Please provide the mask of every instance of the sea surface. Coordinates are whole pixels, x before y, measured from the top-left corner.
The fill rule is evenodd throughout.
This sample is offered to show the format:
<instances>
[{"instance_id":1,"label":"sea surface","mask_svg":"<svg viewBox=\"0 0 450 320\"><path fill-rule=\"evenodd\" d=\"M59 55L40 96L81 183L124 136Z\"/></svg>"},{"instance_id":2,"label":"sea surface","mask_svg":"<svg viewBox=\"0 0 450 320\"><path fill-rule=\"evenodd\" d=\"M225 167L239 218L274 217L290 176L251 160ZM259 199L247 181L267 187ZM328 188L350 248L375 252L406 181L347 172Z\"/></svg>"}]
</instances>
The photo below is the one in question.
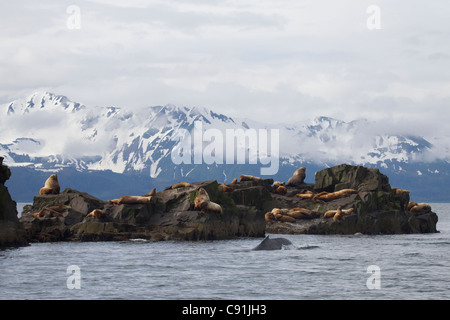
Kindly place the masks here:
<instances>
[{"instance_id":1,"label":"sea surface","mask_svg":"<svg viewBox=\"0 0 450 320\"><path fill-rule=\"evenodd\" d=\"M326 236L310 235L269 235L288 239L294 244L276 251L251 251L263 238L246 238L223 241L185 242L150 242L140 239L120 242L58 243L41 243L15 249L0 251L0 299L209 299L268 299L272 300L287 299L337 299L341 300L406 299L450 299L450 204L436 204L431 207L439 216L438 228L440 232L435 234Z\"/></svg>"}]
</instances>

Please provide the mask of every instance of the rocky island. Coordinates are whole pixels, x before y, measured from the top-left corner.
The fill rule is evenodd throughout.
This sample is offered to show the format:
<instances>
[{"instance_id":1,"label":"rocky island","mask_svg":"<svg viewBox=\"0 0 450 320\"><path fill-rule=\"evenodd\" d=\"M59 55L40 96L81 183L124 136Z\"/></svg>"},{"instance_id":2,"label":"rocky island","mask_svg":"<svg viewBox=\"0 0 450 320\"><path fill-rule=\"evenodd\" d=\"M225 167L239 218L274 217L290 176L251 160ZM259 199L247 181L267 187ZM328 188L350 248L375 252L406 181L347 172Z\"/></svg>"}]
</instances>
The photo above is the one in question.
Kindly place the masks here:
<instances>
[{"instance_id":1,"label":"rocky island","mask_svg":"<svg viewBox=\"0 0 450 320\"><path fill-rule=\"evenodd\" d=\"M3 157L0 157L0 249L5 247L22 246L28 243L25 235L25 231L19 222L16 202L12 200L7 188L4 184L11 176L11 172L9 168L3 164Z\"/></svg>"},{"instance_id":2,"label":"rocky island","mask_svg":"<svg viewBox=\"0 0 450 320\"><path fill-rule=\"evenodd\" d=\"M114 241L134 239L187 241L232 239L238 237L262 237L267 233L302 234L389 234L438 232L436 226L438 218L429 205L410 202L409 191L391 187L388 178L376 169L343 164L316 172L314 184L304 183L305 168L297 169L287 183L243 175L228 185L213 180L194 183L181 182L157 192L153 189L144 195L125 195L119 199L101 200L86 193L68 188L59 193L59 185L56 180L57 189L53 190L48 182L34 198L33 204L25 207L19 221L14 202L6 197L3 182L9 177L7 167L2 166L1 203L1 235L2 246L8 243L70 241ZM53 174L49 179L58 179Z\"/></svg>"}]
</instances>

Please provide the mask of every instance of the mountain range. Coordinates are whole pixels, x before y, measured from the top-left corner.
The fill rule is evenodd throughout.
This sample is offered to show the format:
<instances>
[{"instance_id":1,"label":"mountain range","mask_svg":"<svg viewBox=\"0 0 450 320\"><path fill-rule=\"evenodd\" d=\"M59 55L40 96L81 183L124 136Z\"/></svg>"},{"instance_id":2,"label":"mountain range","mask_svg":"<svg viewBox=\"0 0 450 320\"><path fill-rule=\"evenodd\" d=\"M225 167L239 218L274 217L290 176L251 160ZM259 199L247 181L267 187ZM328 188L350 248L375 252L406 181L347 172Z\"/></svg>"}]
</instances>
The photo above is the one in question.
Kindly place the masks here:
<instances>
[{"instance_id":1,"label":"mountain range","mask_svg":"<svg viewBox=\"0 0 450 320\"><path fill-rule=\"evenodd\" d=\"M244 173L286 182L296 168L304 165L307 169L306 182L314 182L315 171L341 163L355 164L378 168L389 177L392 186L411 190L411 197L417 201L450 201L448 176L450 171L449 162L430 141L413 133L399 134L392 128L383 128L379 123L361 119L348 122L328 117L321 117L302 123L281 124L261 123L250 119L230 117L204 108L168 105L144 107L135 110L114 106L88 106L71 100L64 96L46 92L36 92L28 96L0 105L0 156L4 157L4 163L11 168L13 176L7 184L14 199L20 202L31 201L50 173L57 173L62 189L68 187L89 193L105 200L126 194L145 194L154 187L160 189L179 181L193 182L214 179L226 183ZM246 159L237 165L236 157L232 162L209 161L203 156L200 162L176 163L173 158L173 151L189 152L190 159L194 159L197 149L186 147L196 141L194 136L188 141L178 138L180 132L194 134L196 125L200 124L204 135L200 147L204 152L211 144L217 146L211 154L214 159L225 159L228 141L219 141L230 131L236 134L234 154L244 154ZM265 152L253 153L250 134L247 141L238 139L250 132L255 133L265 133L272 138L275 131L278 137L276 149L273 141L268 149L273 161L277 161L277 170L270 177L261 175L268 162L260 156ZM213 140L205 140L206 133L216 135ZM261 147L262 136L256 136ZM259 155L259 159L252 159L252 155Z\"/></svg>"}]
</instances>

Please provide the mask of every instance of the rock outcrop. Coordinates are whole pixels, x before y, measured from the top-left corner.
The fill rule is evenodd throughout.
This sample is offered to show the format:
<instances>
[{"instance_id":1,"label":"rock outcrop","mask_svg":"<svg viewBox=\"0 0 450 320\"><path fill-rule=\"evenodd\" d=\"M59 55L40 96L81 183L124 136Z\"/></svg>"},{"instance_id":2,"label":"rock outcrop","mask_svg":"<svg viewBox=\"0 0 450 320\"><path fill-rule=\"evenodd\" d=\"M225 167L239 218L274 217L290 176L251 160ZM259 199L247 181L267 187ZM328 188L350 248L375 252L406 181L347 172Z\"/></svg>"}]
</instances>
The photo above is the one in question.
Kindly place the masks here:
<instances>
[{"instance_id":1,"label":"rock outcrop","mask_svg":"<svg viewBox=\"0 0 450 320\"><path fill-rule=\"evenodd\" d=\"M388 178L377 170L359 166L342 165L317 171L315 184L300 183L289 185L269 179L256 178L236 180L229 185L219 184L215 180L179 185L157 192L153 191L141 196L130 196L126 202L117 199L104 201L85 193L68 188L59 194L36 195L32 205L25 207L20 220L30 242L61 241L109 241L135 239L162 240L219 240L240 237L263 237L265 233L318 234L353 234L358 232L368 234L417 233L436 232L437 216L428 205L410 203L408 191L391 187Z\"/></svg>"},{"instance_id":2,"label":"rock outcrop","mask_svg":"<svg viewBox=\"0 0 450 320\"><path fill-rule=\"evenodd\" d=\"M0 156L0 249L27 245L27 241L22 226L19 222L17 215L18 215L16 202L12 200L5 183L11 176L11 172L9 168L3 164L3 158Z\"/></svg>"},{"instance_id":3,"label":"rock outcrop","mask_svg":"<svg viewBox=\"0 0 450 320\"><path fill-rule=\"evenodd\" d=\"M123 240L139 238L153 240L209 240L228 239L241 236L250 237L263 237L265 233L264 209L270 207L271 197L263 182L258 186L251 186L252 182L240 186L231 192L224 192L216 180L190 184L190 186L157 192L147 204L115 204L111 201L103 201L76 190L68 189L57 195L35 195L33 205L25 207L21 219L30 241L98 241ZM210 212L203 212L194 208L194 201L199 188L203 188L208 192L210 199L222 207L222 213ZM96 209L103 214L98 217L86 217L89 213ZM47 213L38 214L42 209L56 211L52 214Z\"/></svg>"},{"instance_id":4,"label":"rock outcrop","mask_svg":"<svg viewBox=\"0 0 450 320\"><path fill-rule=\"evenodd\" d=\"M315 176L315 184L305 184L294 189L288 187L288 193L292 196L284 197L273 193L274 203L275 208L305 208L317 214L317 219L297 219L294 223L274 221L268 221L266 231L270 233L315 234L352 234L356 233L371 234L429 233L437 232L436 227L438 216L430 210L414 212L407 209L410 199L408 190L397 189L390 186L388 177L380 173L378 169L343 164L338 166L318 171ZM327 211L337 211L338 207L348 214L342 214L337 220L332 213L327 216L334 218L325 218L324 215ZM320 200L327 197L320 197L320 193L326 196L333 194L347 194L344 196L330 201ZM306 195L307 191L312 195L309 199ZM301 193L306 196L294 196Z\"/></svg>"}]
</instances>

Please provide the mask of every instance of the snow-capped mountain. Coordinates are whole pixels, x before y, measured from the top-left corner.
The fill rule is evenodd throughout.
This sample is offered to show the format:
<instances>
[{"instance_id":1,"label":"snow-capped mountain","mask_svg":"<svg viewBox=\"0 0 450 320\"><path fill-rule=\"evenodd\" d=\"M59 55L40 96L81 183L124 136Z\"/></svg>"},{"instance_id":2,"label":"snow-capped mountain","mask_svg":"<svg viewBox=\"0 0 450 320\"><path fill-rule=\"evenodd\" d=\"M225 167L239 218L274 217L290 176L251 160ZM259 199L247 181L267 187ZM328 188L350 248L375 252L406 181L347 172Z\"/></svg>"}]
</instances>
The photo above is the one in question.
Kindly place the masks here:
<instances>
[{"instance_id":1,"label":"snow-capped mountain","mask_svg":"<svg viewBox=\"0 0 450 320\"><path fill-rule=\"evenodd\" d=\"M238 141L239 136L253 130L261 148L262 137L257 134L267 132L270 149L280 166L271 177L285 181L296 167L307 164L314 168L343 163L370 165L400 172L413 162L422 162L433 153L433 145L422 137L393 134L387 130L380 131L377 125L366 120L344 121L320 116L311 122L280 125L258 123L249 119L237 119L202 108L177 107L172 105L145 107L138 110L130 110L123 107L86 106L70 100L66 97L46 92L37 92L23 99L19 99L0 106L0 155L5 158L4 163L11 167L19 167L41 172L60 172L67 169L75 169L79 172L98 172L107 170L120 174L136 174L166 183L183 180L197 181L211 179L229 182L243 171L260 176L260 169L269 163L262 158L254 164L251 160L251 134L247 143ZM183 150L191 152L190 159L194 160L196 148L200 147L203 152L214 143L213 159L223 159L222 163L209 161L203 155L200 162L175 164L172 152ZM217 141L218 137L226 139L228 131L236 133L235 155L247 151L244 163L225 162L228 141ZM201 125L202 133L200 144L190 150L182 147L183 139L177 137L181 131L191 134L190 146L195 140L196 123ZM434 167L421 167L421 174L440 171ZM272 140L274 130L279 134L277 149ZM204 137L215 133L214 139ZM253 155L261 156L259 151Z\"/></svg>"}]
</instances>

